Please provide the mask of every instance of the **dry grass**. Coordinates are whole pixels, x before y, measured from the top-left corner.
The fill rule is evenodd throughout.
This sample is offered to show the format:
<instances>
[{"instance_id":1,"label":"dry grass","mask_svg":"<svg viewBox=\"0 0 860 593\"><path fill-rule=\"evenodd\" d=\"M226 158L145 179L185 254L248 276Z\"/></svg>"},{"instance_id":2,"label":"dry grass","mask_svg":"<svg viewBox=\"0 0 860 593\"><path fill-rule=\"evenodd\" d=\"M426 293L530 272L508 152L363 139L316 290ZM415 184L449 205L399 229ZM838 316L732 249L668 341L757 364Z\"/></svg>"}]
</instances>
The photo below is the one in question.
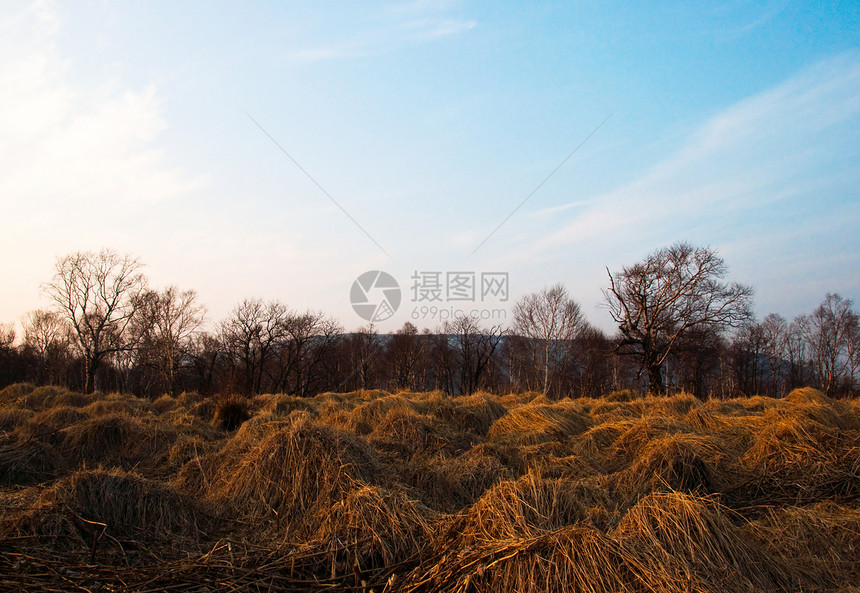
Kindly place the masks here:
<instances>
[{"instance_id":1,"label":"dry grass","mask_svg":"<svg viewBox=\"0 0 860 593\"><path fill-rule=\"evenodd\" d=\"M589 512L593 508L609 506L607 492L593 483L544 478L539 472L533 471L516 480L503 481L486 491L476 503L452 519L441 538L454 548L477 546L495 540L527 539L537 537L566 526L581 523L590 523Z\"/></svg>"},{"instance_id":2,"label":"dry grass","mask_svg":"<svg viewBox=\"0 0 860 593\"><path fill-rule=\"evenodd\" d=\"M41 386L25 392L18 398L18 402L21 406L34 411L39 411L58 406L70 405L74 407L82 407L93 401L93 397L79 393L73 392L61 387L51 386Z\"/></svg>"},{"instance_id":3,"label":"dry grass","mask_svg":"<svg viewBox=\"0 0 860 593\"><path fill-rule=\"evenodd\" d=\"M346 564L349 570L355 562L361 569L388 567L407 559L417 553L425 544L432 531L431 523L434 513L420 503L409 499L401 493L393 492L381 487L357 483L350 487L345 496L333 505L321 520L321 524L310 540L310 548L320 550L336 550L335 561Z\"/></svg>"},{"instance_id":4,"label":"dry grass","mask_svg":"<svg viewBox=\"0 0 860 593\"><path fill-rule=\"evenodd\" d=\"M530 403L513 409L493 423L488 432L488 438L497 442L520 446L531 445L552 441L563 440L583 433L591 426L591 419L570 406L558 404L548 405Z\"/></svg>"},{"instance_id":5,"label":"dry grass","mask_svg":"<svg viewBox=\"0 0 860 593\"><path fill-rule=\"evenodd\" d=\"M611 534L636 556L636 562L630 566L644 585L654 591L699 591L703 592L754 591L784 591L790 588L793 575L787 566L767 554L763 548L755 545L732 520L732 513L715 500L676 492L650 494L628 512Z\"/></svg>"},{"instance_id":6,"label":"dry grass","mask_svg":"<svg viewBox=\"0 0 860 593\"><path fill-rule=\"evenodd\" d=\"M19 518L17 529L18 533L47 537L78 537L87 544L105 535L119 539L159 540L169 542L179 539L198 540L211 523L192 500L167 486L121 470L81 470L59 480L41 494L36 504Z\"/></svg>"},{"instance_id":7,"label":"dry grass","mask_svg":"<svg viewBox=\"0 0 860 593\"><path fill-rule=\"evenodd\" d=\"M65 405L44 410L35 414L31 421L30 433L36 434L59 430L70 426L87 419L91 416L83 409Z\"/></svg>"},{"instance_id":8,"label":"dry grass","mask_svg":"<svg viewBox=\"0 0 860 593\"><path fill-rule=\"evenodd\" d=\"M860 406L857 401L835 401L812 389L797 390L780 399L760 397L701 402L686 393L658 399L633 392L613 393L608 398L550 401L536 393L455 397L432 393L362 391L303 399L278 393L241 400L249 418L236 427L218 407L218 400L188 393L151 402L114 394L83 396L60 389L19 385L0 390L0 589L67 590L74 583L88 590L218 590L411 592L424 591L610 591L690 593L850 591L860 579Z\"/></svg>"},{"instance_id":9,"label":"dry grass","mask_svg":"<svg viewBox=\"0 0 860 593\"><path fill-rule=\"evenodd\" d=\"M613 474L613 485L620 495L629 500L635 500L651 492L670 490L707 494L720 491L721 487L733 481L725 475L726 470L722 467L728 457L712 438L682 433L653 440L644 446L638 457L628 469Z\"/></svg>"},{"instance_id":10,"label":"dry grass","mask_svg":"<svg viewBox=\"0 0 860 593\"><path fill-rule=\"evenodd\" d=\"M311 398L304 398L292 395L281 394L271 397L261 403L261 409L269 411L278 416L288 416L295 411L305 411L312 414L316 414L316 401Z\"/></svg>"},{"instance_id":11,"label":"dry grass","mask_svg":"<svg viewBox=\"0 0 860 593\"><path fill-rule=\"evenodd\" d=\"M822 588L832 588L840 590L860 582L860 509L841 506L830 502L822 502L803 507L789 507L771 510L764 517L745 528L751 537L760 539L773 556L781 557L785 563L796 568L800 573L807 588L811 590Z\"/></svg>"},{"instance_id":12,"label":"dry grass","mask_svg":"<svg viewBox=\"0 0 860 593\"><path fill-rule=\"evenodd\" d=\"M382 474L382 469L367 443L301 416L283 426L270 432L232 464L224 464L213 481L212 490L213 499L232 507L249 520L269 524L292 533L305 535L314 530L331 507L347 494L357 481L371 483Z\"/></svg>"},{"instance_id":13,"label":"dry grass","mask_svg":"<svg viewBox=\"0 0 860 593\"><path fill-rule=\"evenodd\" d=\"M224 396L215 399L215 408L212 419L212 424L221 430L227 432L231 432L236 430L246 421L250 418L251 404L246 398L239 396Z\"/></svg>"},{"instance_id":14,"label":"dry grass","mask_svg":"<svg viewBox=\"0 0 860 593\"><path fill-rule=\"evenodd\" d=\"M355 407L350 413L346 428L359 435L369 435L392 411L407 412L418 412L417 405L400 394L396 395L386 395L372 399ZM364 392L355 392L349 395L360 394Z\"/></svg>"},{"instance_id":15,"label":"dry grass","mask_svg":"<svg viewBox=\"0 0 860 593\"><path fill-rule=\"evenodd\" d=\"M66 463L60 454L49 444L33 439L22 439L14 436L0 435L0 485L7 486L18 486L38 484L57 477L66 471Z\"/></svg>"},{"instance_id":16,"label":"dry grass","mask_svg":"<svg viewBox=\"0 0 860 593\"><path fill-rule=\"evenodd\" d=\"M611 454L606 456L606 460L613 460L617 463L627 463L631 462L641 455L642 451L654 440L680 434L689 434L694 432L692 428L683 422L667 416L656 414L650 414L639 418L627 426L614 442L610 450Z\"/></svg>"},{"instance_id":17,"label":"dry grass","mask_svg":"<svg viewBox=\"0 0 860 593\"><path fill-rule=\"evenodd\" d=\"M439 397L429 400L426 413L439 421L444 423L456 431L468 432L480 437L486 436L493 424L499 419L506 414L507 410L497 401L486 394L479 393L469 396L447 398L443 399Z\"/></svg>"},{"instance_id":18,"label":"dry grass","mask_svg":"<svg viewBox=\"0 0 860 593\"><path fill-rule=\"evenodd\" d=\"M497 540L478 547L467 547L438 554L427 560L390 590L408 592L428 592L432 591L457 592L473 591L483 593L506 591L526 592L571 591L589 593L630 593L640 591L635 576L625 560L627 553L618 543L595 529L573 525L534 538Z\"/></svg>"},{"instance_id":19,"label":"dry grass","mask_svg":"<svg viewBox=\"0 0 860 593\"><path fill-rule=\"evenodd\" d=\"M152 410L158 414L163 414L184 407L176 398L168 394L164 394L152 402Z\"/></svg>"},{"instance_id":20,"label":"dry grass","mask_svg":"<svg viewBox=\"0 0 860 593\"><path fill-rule=\"evenodd\" d=\"M19 408L13 405L0 407L0 433L8 432L12 432L20 427L25 426L34 415L32 411Z\"/></svg>"},{"instance_id":21,"label":"dry grass","mask_svg":"<svg viewBox=\"0 0 860 593\"><path fill-rule=\"evenodd\" d=\"M460 439L450 431L446 431L444 426L436 426L432 418L407 409L396 407L391 409L374 428L367 438L369 443L379 450L391 453L398 457L407 459L417 454L425 453L430 454L442 451L452 452L465 448L470 444L466 438Z\"/></svg>"},{"instance_id":22,"label":"dry grass","mask_svg":"<svg viewBox=\"0 0 860 593\"><path fill-rule=\"evenodd\" d=\"M24 396L32 392L37 387L31 383L18 383L7 386L0 391L0 404L5 405L18 404Z\"/></svg>"}]
</instances>

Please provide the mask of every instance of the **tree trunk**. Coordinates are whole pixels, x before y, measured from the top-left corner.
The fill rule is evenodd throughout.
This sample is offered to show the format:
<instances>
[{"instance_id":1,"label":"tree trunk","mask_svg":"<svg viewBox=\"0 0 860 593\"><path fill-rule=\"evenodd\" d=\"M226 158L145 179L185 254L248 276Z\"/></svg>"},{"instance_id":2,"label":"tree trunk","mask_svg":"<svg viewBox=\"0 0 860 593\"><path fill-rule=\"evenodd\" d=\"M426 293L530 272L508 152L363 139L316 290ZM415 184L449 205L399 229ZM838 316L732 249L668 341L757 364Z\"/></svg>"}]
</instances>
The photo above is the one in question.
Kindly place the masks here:
<instances>
[{"instance_id":1,"label":"tree trunk","mask_svg":"<svg viewBox=\"0 0 860 593\"><path fill-rule=\"evenodd\" d=\"M662 365L658 363L650 363L648 367L649 385L649 390L652 395L662 395L665 391L662 373Z\"/></svg>"},{"instance_id":2,"label":"tree trunk","mask_svg":"<svg viewBox=\"0 0 860 593\"><path fill-rule=\"evenodd\" d=\"M96 373L97 373L100 361L94 356L88 356L86 364L85 387L85 393L90 394L95 391Z\"/></svg>"}]
</instances>

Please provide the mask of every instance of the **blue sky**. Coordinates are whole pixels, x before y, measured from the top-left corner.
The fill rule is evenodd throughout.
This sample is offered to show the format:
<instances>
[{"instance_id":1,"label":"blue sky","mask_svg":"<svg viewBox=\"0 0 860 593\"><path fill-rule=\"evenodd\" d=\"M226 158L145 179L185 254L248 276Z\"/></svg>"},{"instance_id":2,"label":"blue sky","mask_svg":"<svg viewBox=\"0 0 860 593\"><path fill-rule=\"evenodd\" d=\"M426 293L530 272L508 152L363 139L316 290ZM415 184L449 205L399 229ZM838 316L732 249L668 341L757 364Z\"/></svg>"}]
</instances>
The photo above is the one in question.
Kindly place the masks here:
<instances>
[{"instance_id":1,"label":"blue sky","mask_svg":"<svg viewBox=\"0 0 860 593\"><path fill-rule=\"evenodd\" d=\"M404 287L404 304L380 329L390 331L410 319L409 280L415 271L509 272L511 299L562 281L594 324L610 330L608 315L599 306L607 273L678 240L715 247L727 261L731 279L754 285L758 315L777 312L789 317L812 310L829 291L854 299L860 294L860 47L860 8L856 3L692 2L680 7L650 3L577 2L479 3L450 1L230 3L218 2L11 2L0 11L0 239L0 321L16 321L29 310L46 305L38 286L49 279L57 255L106 247L141 257L153 285L197 289L215 323L244 297L277 298L297 310L324 310L350 330L363 324L349 305L350 285L365 270L384 269ZM540 185L539 189L488 239L491 232ZM417 325L435 327L437 319L420 319Z\"/></svg>"}]
</instances>

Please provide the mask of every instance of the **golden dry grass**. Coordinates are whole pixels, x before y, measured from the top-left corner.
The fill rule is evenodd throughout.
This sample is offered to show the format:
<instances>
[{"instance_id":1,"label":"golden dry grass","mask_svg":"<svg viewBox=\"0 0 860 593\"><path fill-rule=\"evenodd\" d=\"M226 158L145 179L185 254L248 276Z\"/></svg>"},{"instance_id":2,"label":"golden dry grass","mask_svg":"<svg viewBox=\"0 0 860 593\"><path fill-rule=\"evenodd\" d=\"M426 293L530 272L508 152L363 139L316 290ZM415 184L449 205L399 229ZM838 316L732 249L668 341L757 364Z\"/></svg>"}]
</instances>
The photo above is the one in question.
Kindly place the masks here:
<instances>
[{"instance_id":1,"label":"golden dry grass","mask_svg":"<svg viewBox=\"0 0 860 593\"><path fill-rule=\"evenodd\" d=\"M488 438L493 441L520 446L563 440L584 433L591 425L591 419L572 406L561 404L540 404L530 403L515 408L494 422L488 432Z\"/></svg>"},{"instance_id":2,"label":"golden dry grass","mask_svg":"<svg viewBox=\"0 0 860 593\"><path fill-rule=\"evenodd\" d=\"M860 577L860 407L856 401L835 401L812 389L797 390L780 399L757 397L702 402L684 393L661 399L620 391L605 398L551 401L535 393L446 397L439 393L361 391L304 398L278 394L239 400L249 417L237 425L226 424L216 401L191 393L149 401L115 394L84 396L61 389L19 385L0 390L0 588L71 588L60 576L71 570L88 590L225 590L409 592L426 591L620 591L643 592L850 591Z\"/></svg>"}]
</instances>

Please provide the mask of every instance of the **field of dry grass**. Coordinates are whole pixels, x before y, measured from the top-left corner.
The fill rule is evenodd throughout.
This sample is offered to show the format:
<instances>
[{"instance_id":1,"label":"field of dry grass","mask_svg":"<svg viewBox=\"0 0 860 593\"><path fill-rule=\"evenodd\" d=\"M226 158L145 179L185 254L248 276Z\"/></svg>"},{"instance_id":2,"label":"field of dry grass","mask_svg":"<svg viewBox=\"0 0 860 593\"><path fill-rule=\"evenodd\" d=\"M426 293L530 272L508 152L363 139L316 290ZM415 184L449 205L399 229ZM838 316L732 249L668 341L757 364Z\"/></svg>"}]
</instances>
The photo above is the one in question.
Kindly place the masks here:
<instances>
[{"instance_id":1,"label":"field of dry grass","mask_svg":"<svg viewBox=\"0 0 860 593\"><path fill-rule=\"evenodd\" d=\"M759 398L701 401L685 394L657 399L620 391L600 399L550 401L533 393L445 398L439 393L334 392L307 399L278 395L210 401L193 394L149 400L117 395L85 396L58 388L16 384L0 392L0 590L111 591L294 591L457 592L538 591L723 593L757 591L860 592L860 406L857 401L834 401L811 389L795 390L782 399Z\"/></svg>"}]
</instances>

